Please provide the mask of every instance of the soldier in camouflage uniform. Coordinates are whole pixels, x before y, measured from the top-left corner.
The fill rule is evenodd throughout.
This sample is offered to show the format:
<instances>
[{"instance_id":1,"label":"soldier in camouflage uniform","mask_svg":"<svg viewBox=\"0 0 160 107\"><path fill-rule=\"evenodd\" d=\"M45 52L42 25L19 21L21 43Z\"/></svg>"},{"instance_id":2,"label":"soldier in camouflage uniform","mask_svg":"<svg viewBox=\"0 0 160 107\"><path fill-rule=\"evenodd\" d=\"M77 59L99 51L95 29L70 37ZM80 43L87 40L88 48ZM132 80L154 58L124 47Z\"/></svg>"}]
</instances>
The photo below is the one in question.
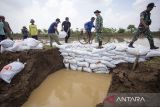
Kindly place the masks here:
<instances>
[{"instance_id":1,"label":"soldier in camouflage uniform","mask_svg":"<svg viewBox=\"0 0 160 107\"><path fill-rule=\"evenodd\" d=\"M142 12L141 11L140 18L140 23L138 29L129 45L129 47L134 48L133 45L134 42L138 39L139 35L144 34L145 36L148 40L150 45L150 49L157 49L159 48L155 46L154 43L153 38L151 34L151 32L149 28L149 25L151 25L151 21L150 17L151 13L150 12L153 8L154 7L155 7L154 3L149 3L146 10Z\"/></svg>"},{"instance_id":2,"label":"soldier in camouflage uniform","mask_svg":"<svg viewBox=\"0 0 160 107\"><path fill-rule=\"evenodd\" d=\"M98 40L99 44L98 48L103 48L102 45L102 35L103 21L101 14L100 16L101 11L97 10L93 13L95 14L97 18L96 17L96 22L95 26L96 32L97 42Z\"/></svg>"}]
</instances>

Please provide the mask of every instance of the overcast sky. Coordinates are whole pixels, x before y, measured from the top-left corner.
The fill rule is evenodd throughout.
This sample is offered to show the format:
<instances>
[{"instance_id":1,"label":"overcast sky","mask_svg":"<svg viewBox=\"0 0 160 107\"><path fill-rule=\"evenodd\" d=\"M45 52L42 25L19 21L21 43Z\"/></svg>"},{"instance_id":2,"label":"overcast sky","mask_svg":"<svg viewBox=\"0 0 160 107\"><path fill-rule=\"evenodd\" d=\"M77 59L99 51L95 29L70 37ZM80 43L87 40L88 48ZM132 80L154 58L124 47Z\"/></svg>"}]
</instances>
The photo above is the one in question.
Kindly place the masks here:
<instances>
[{"instance_id":1,"label":"overcast sky","mask_svg":"<svg viewBox=\"0 0 160 107\"><path fill-rule=\"evenodd\" d=\"M102 12L102 16L104 21L104 27L123 28L127 28L128 24L133 24L137 27L139 23L139 15L141 11L145 10L148 3L153 2L154 2L157 7L152 10L151 12L151 16L152 22L151 29L152 31L156 31L160 29L160 0L0 0L0 15L4 15L9 23L14 33L19 32L23 25L24 26L29 26L30 19L32 18L36 21L35 22L39 29L48 29L48 28L52 22L54 22L56 18L60 18L62 23L64 20L66 16L70 18L70 22L72 23L72 28L74 29L79 28L79 29L83 28L84 23L90 20L90 18L94 16L94 11L98 9Z\"/></svg>"}]
</instances>

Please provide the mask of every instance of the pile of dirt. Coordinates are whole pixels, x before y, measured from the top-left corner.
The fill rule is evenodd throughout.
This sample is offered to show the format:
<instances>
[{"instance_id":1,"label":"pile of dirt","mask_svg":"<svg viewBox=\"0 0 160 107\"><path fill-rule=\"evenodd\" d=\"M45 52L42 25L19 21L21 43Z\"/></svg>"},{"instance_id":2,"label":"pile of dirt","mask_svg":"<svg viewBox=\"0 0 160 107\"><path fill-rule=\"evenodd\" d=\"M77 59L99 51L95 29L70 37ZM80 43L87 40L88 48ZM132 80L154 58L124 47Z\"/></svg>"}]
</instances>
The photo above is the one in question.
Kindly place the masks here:
<instances>
[{"instance_id":1,"label":"pile of dirt","mask_svg":"<svg viewBox=\"0 0 160 107\"><path fill-rule=\"evenodd\" d=\"M0 107L20 107L27 99L33 90L40 85L45 78L50 74L64 67L63 62L63 58L58 50L59 49L46 49L42 50L32 50L24 52L10 53L8 53L0 54L0 69L4 68L2 67L18 59L18 57L20 61L24 63L25 62L27 63L24 69L13 78L11 83L9 84L5 83L4 81L0 79Z\"/></svg>"},{"instance_id":2,"label":"pile of dirt","mask_svg":"<svg viewBox=\"0 0 160 107\"><path fill-rule=\"evenodd\" d=\"M113 71L112 74L112 80L110 88L107 95L110 95L110 93L160 93L160 61L160 57L156 57L144 62L142 62L138 64L137 68L133 71L132 70L133 64L126 64L126 63L118 65ZM102 103L99 104L98 103L96 107L108 107L107 103L106 105Z\"/></svg>"},{"instance_id":3,"label":"pile of dirt","mask_svg":"<svg viewBox=\"0 0 160 107\"><path fill-rule=\"evenodd\" d=\"M113 73L112 82L109 91L109 93L159 93L160 91L160 57L156 57L148 61L139 63L135 71L130 70L132 69L133 64L120 64L114 71L113 69Z\"/></svg>"}]
</instances>

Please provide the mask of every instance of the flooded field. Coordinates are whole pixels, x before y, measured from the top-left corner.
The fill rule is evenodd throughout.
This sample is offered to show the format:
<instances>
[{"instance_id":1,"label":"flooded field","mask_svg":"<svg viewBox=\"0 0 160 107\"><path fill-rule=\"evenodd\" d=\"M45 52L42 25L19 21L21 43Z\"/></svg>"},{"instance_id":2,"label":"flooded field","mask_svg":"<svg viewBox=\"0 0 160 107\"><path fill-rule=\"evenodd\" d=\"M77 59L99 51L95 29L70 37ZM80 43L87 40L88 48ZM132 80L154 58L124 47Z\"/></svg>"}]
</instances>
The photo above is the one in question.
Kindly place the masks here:
<instances>
[{"instance_id":1,"label":"flooded field","mask_svg":"<svg viewBox=\"0 0 160 107\"><path fill-rule=\"evenodd\" d=\"M61 70L56 72L52 74L46 79L44 81L38 88L34 90L28 100L22 107L95 107L96 105L97 104L103 101L104 97L105 97L110 85L111 79L112 76L108 74L102 74L88 73L84 72L74 71L63 69Z\"/></svg>"}]
</instances>

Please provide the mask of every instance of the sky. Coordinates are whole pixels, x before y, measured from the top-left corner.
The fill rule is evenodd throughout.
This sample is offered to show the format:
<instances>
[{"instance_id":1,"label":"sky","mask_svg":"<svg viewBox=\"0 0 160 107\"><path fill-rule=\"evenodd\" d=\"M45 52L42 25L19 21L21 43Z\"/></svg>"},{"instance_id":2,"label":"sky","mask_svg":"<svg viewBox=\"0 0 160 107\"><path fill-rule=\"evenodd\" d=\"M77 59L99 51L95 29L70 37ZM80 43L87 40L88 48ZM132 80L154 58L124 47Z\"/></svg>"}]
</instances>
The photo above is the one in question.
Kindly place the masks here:
<instances>
[{"instance_id":1,"label":"sky","mask_svg":"<svg viewBox=\"0 0 160 107\"><path fill-rule=\"evenodd\" d=\"M160 29L160 0L0 0L0 15L2 15L6 17L6 21L8 21L14 33L16 33L21 32L21 28L24 26L28 27L30 23L30 19L34 19L38 29L48 29L51 23L55 21L56 18L60 18L60 19L62 23L65 19L65 17L69 17L70 21L72 25L71 27L74 31L77 28L82 29L84 25L85 22L89 21L91 17L95 17L94 12L97 9L101 11L101 14L103 18L104 23L104 27L120 28L124 28L126 29L129 24L133 24L137 27L139 23L140 17L140 13L145 10L148 3L153 2L154 2L156 6L151 12L152 26L151 24L150 28L152 31L156 31ZM61 23L59 25L59 30L61 26Z\"/></svg>"}]
</instances>

